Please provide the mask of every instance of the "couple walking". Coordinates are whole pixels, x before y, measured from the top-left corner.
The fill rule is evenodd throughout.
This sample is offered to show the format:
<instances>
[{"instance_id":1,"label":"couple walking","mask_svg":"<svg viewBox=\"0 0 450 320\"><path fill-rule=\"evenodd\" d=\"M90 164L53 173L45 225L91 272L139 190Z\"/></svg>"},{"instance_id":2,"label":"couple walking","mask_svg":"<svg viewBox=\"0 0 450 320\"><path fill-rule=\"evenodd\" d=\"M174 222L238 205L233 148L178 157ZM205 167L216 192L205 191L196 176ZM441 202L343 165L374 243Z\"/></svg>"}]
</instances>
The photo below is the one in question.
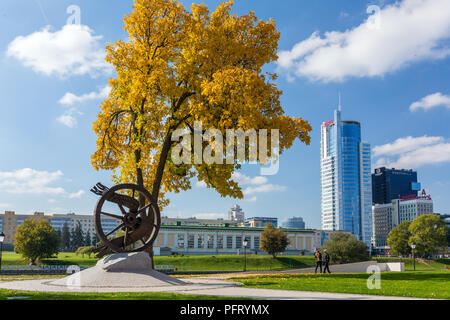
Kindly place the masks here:
<instances>
[{"instance_id":1,"label":"couple walking","mask_svg":"<svg viewBox=\"0 0 450 320\"><path fill-rule=\"evenodd\" d=\"M316 266L315 267L315 272L316 274L319 267L320 269L320 273L325 273L328 271L328 273L331 273L329 267L330 257L326 248L324 251L323 258L321 253L320 250L314 249L315 255ZM324 263L324 267L323 272L322 271L322 263Z\"/></svg>"}]
</instances>

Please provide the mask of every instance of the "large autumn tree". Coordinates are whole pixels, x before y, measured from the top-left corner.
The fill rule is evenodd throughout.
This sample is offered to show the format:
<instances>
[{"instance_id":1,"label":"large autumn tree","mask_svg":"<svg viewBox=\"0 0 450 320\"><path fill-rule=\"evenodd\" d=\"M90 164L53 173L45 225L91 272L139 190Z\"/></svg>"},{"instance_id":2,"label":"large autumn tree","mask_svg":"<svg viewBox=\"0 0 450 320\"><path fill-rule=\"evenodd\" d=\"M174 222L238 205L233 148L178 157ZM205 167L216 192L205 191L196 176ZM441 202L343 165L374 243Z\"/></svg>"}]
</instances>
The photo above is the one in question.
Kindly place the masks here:
<instances>
[{"instance_id":1,"label":"large autumn tree","mask_svg":"<svg viewBox=\"0 0 450 320\"><path fill-rule=\"evenodd\" d=\"M203 130L215 128L225 135L227 129L257 130L268 129L270 141L271 129L278 129L280 134L279 153L292 146L297 138L306 144L310 143L310 124L303 119L286 116L280 103L281 92L274 83L277 75L263 72L263 66L277 60L277 48L280 35L273 20L267 21L258 20L253 11L241 17L231 13L233 1L222 3L211 14L205 5L192 4L190 12L186 10L180 2L173 0L135 0L133 11L125 19L125 29L129 36L127 41L118 41L107 47L107 59L115 68L117 77L109 81L111 92L103 104L93 128L97 136L97 150L92 156L92 164L95 169L113 170L115 183L135 183L148 189L163 208L169 201L163 196L167 192L179 192L191 188L190 179L195 177L224 196L242 198L243 194L238 184L232 180L232 173L241 167L237 160L232 164L175 164L169 155L177 142L172 142L172 135L178 128L193 133L195 121L201 121ZM204 146L215 141L203 141Z\"/></svg>"}]
</instances>

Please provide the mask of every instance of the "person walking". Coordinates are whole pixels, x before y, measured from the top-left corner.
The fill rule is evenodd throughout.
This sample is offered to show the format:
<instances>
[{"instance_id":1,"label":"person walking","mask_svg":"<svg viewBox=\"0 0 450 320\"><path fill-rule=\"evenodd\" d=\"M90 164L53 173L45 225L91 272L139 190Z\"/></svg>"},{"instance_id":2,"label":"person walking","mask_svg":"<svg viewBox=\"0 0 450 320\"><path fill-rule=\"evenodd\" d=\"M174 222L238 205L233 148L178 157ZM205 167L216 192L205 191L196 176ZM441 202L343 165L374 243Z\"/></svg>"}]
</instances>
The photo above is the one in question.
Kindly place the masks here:
<instances>
[{"instance_id":1,"label":"person walking","mask_svg":"<svg viewBox=\"0 0 450 320\"><path fill-rule=\"evenodd\" d=\"M318 269L320 266L320 273L322 273L322 255L320 251L321 250L315 250L315 258L316 264L315 268L315 272L316 274Z\"/></svg>"},{"instance_id":2,"label":"person walking","mask_svg":"<svg viewBox=\"0 0 450 320\"><path fill-rule=\"evenodd\" d=\"M324 252L324 256L323 258L324 262L324 266L323 273L326 273L328 269L328 273L331 273L329 268L330 256L328 253L327 249L325 249Z\"/></svg>"}]
</instances>

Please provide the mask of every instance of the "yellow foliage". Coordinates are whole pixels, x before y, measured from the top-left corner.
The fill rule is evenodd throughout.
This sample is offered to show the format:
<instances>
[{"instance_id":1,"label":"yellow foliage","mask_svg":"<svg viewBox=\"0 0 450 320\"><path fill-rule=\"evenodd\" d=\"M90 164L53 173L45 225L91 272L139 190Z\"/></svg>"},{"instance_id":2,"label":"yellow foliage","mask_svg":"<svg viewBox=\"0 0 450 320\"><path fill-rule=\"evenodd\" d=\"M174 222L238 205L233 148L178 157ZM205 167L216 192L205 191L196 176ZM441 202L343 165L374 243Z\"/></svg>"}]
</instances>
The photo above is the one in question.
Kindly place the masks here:
<instances>
[{"instance_id":1,"label":"yellow foliage","mask_svg":"<svg viewBox=\"0 0 450 320\"><path fill-rule=\"evenodd\" d=\"M162 206L168 203L163 194L168 193L191 189L190 179L196 176L222 195L242 198L242 191L230 177L239 165L187 165L181 171L166 163L171 146L170 138L173 130L193 127L193 121L202 121L203 129L216 128L224 134L227 129L280 129L280 151L290 148L297 137L306 144L310 143L309 133L311 129L309 123L301 118L292 118L285 115L280 103L281 92L273 82L277 76L273 74L263 74L262 67L266 64L277 60L277 48L280 35L272 19L267 22L258 20L253 12L240 16L231 14L233 1L223 2L211 15L206 6L193 4L190 13L176 0L134 0L134 10L124 20L129 37L127 41L118 41L107 46L107 61L116 67L117 77L108 81L112 90L109 96L103 103L93 129L97 136L97 150L92 156L92 165L97 170L101 169L114 170L115 182L139 181L139 174L143 180L143 185L150 190Z\"/></svg>"}]
</instances>

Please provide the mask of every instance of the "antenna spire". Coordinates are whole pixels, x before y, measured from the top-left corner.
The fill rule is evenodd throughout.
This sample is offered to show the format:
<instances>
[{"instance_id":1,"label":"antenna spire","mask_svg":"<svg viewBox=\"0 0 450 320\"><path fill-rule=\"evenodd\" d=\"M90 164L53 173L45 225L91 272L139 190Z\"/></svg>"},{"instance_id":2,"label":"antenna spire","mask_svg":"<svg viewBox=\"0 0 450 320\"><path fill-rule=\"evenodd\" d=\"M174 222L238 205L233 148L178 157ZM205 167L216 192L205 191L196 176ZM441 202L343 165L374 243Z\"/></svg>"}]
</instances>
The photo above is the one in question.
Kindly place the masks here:
<instances>
[{"instance_id":1,"label":"antenna spire","mask_svg":"<svg viewBox=\"0 0 450 320\"><path fill-rule=\"evenodd\" d=\"M341 99L341 93L339 90L339 112L343 111L342 110Z\"/></svg>"}]
</instances>

